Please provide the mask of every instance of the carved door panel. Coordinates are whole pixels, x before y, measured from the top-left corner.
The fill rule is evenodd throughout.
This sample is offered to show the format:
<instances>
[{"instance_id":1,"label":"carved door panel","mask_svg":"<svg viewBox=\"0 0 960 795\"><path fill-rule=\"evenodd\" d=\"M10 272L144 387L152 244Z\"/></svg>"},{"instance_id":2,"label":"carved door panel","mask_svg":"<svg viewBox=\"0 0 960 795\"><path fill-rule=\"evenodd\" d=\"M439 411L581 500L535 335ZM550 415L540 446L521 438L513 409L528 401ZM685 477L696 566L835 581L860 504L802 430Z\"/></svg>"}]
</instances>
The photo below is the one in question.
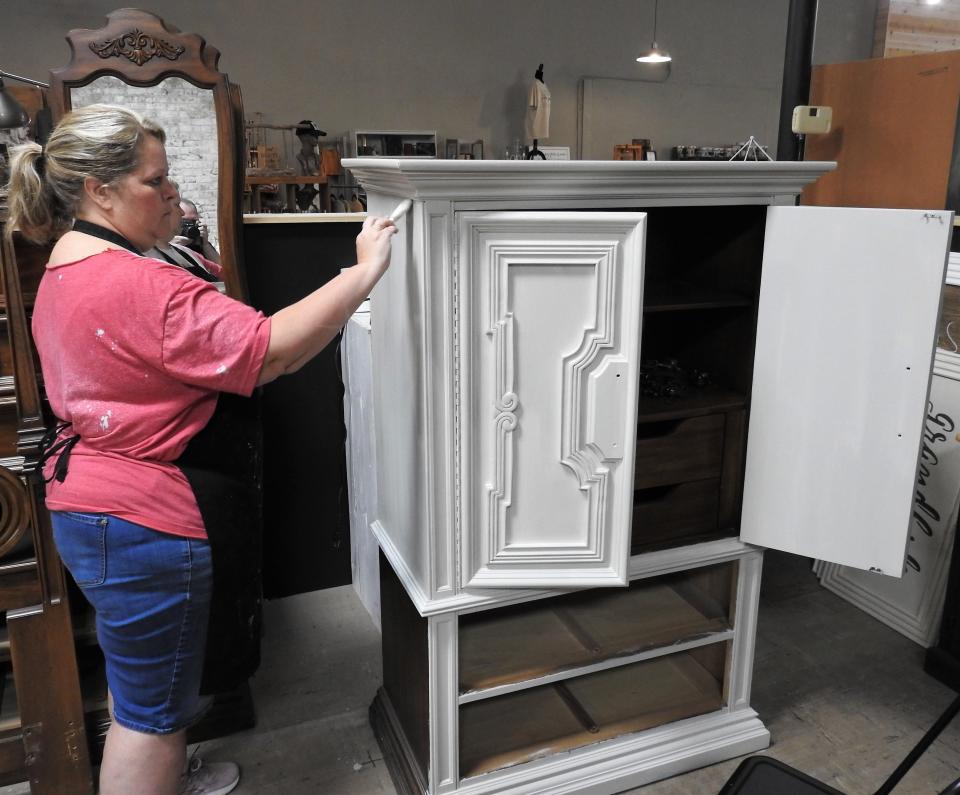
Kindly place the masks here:
<instances>
[{"instance_id":1,"label":"carved door panel","mask_svg":"<svg viewBox=\"0 0 960 795\"><path fill-rule=\"evenodd\" d=\"M469 587L624 586L630 541L646 214L626 212L463 212L458 217L457 305L459 426L461 578Z\"/></svg>"}]
</instances>

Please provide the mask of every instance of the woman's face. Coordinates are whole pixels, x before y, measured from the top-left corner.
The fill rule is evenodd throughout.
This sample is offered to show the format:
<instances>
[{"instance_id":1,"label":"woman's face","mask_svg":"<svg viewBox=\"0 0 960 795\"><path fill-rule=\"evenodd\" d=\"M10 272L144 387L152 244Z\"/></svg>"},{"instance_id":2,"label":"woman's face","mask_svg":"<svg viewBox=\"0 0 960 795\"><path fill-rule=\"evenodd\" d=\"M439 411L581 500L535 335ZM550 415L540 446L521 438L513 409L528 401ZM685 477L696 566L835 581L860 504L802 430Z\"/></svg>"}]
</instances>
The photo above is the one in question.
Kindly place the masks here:
<instances>
[{"instance_id":1,"label":"woman's face","mask_svg":"<svg viewBox=\"0 0 960 795\"><path fill-rule=\"evenodd\" d=\"M171 229L179 224L178 192L168 178L168 166L164 146L158 139L148 135L141 140L137 167L110 187L116 200L111 203L109 219L115 228L142 251L154 246L158 240L168 241L171 236Z\"/></svg>"}]
</instances>

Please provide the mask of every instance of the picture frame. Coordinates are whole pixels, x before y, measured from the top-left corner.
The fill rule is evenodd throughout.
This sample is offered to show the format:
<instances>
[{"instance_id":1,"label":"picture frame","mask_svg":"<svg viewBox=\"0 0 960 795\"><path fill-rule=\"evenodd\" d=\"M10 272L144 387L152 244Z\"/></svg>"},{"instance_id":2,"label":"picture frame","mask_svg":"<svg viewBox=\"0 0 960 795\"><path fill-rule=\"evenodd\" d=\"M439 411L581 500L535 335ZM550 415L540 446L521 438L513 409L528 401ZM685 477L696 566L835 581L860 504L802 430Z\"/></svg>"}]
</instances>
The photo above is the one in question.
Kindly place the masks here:
<instances>
[{"instance_id":1,"label":"picture frame","mask_svg":"<svg viewBox=\"0 0 960 795\"><path fill-rule=\"evenodd\" d=\"M445 142L445 159L457 159L459 155L459 143L458 139L448 138Z\"/></svg>"},{"instance_id":2,"label":"picture frame","mask_svg":"<svg viewBox=\"0 0 960 795\"><path fill-rule=\"evenodd\" d=\"M483 147L483 140L478 138L471 146L471 153L472 159L477 160L484 160Z\"/></svg>"}]
</instances>

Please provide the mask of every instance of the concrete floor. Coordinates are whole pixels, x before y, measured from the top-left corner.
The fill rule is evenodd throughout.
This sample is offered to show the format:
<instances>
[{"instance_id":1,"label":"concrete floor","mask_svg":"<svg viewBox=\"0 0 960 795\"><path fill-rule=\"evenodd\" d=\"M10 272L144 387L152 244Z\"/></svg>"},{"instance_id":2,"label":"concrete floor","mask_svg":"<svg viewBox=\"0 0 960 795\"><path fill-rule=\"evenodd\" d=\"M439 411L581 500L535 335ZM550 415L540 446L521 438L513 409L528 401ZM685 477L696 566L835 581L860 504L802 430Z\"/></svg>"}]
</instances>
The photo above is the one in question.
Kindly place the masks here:
<instances>
[{"instance_id":1,"label":"concrete floor","mask_svg":"<svg viewBox=\"0 0 960 795\"><path fill-rule=\"evenodd\" d=\"M805 560L773 552L767 556L761 600L753 704L772 733L774 744L767 753L851 795L872 793L951 700L954 692L922 672L923 649L820 587ZM243 777L237 795L359 794L394 793L388 771L367 722L367 708L379 684L379 635L350 586L267 603L263 666L252 684L259 720L254 730L202 744L198 752L210 759L234 759L243 765ZM930 795L960 776L960 719L956 720L894 791L903 795ZM734 760L630 791L647 795L709 795L718 791L739 762Z\"/></svg>"},{"instance_id":2,"label":"concrete floor","mask_svg":"<svg viewBox=\"0 0 960 795\"><path fill-rule=\"evenodd\" d=\"M805 560L770 552L765 565L756 656L753 704L773 735L773 745L767 753L851 795L871 794L953 698L953 692L922 672L923 649L820 587ZM197 752L209 760L232 759L242 764L243 776L236 795L369 795L395 792L387 768L367 721L367 709L380 681L379 635L350 586L269 602L266 607L262 668L252 683L258 718L256 729L201 744ZM899 795L932 795L960 776L960 717L944 732L895 791ZM646 795L711 795L719 790L739 762L734 760L629 791ZM0 795L15 795L28 791L25 785L0 788Z\"/></svg>"}]
</instances>

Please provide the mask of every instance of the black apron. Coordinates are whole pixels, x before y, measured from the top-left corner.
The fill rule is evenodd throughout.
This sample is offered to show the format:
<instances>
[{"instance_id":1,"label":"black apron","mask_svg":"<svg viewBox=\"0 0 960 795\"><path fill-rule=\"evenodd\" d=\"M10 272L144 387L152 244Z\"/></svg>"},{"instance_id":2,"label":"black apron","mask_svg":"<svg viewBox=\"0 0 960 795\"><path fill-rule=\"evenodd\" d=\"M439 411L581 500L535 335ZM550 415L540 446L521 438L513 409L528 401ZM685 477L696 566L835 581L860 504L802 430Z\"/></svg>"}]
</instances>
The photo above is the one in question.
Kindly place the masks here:
<instances>
[{"instance_id":1,"label":"black apron","mask_svg":"<svg viewBox=\"0 0 960 795\"><path fill-rule=\"evenodd\" d=\"M213 571L213 590L201 693L217 693L232 690L244 683L259 667L262 611L262 478L260 401L258 389L250 399L224 392L219 395L215 412L205 427L191 439L183 453L174 463L185 475L195 495L211 548Z\"/></svg>"},{"instance_id":2,"label":"black apron","mask_svg":"<svg viewBox=\"0 0 960 795\"><path fill-rule=\"evenodd\" d=\"M262 442L259 389L249 398L220 392L213 416L174 463L184 474L195 496L211 548L213 587L201 693L207 694L231 691L244 683L259 667L262 612ZM113 242L139 255L139 250L125 238L99 225L79 220L74 222L74 230ZM78 437L50 446L45 457L61 452L53 475L62 481L66 475L70 450Z\"/></svg>"}]
</instances>

